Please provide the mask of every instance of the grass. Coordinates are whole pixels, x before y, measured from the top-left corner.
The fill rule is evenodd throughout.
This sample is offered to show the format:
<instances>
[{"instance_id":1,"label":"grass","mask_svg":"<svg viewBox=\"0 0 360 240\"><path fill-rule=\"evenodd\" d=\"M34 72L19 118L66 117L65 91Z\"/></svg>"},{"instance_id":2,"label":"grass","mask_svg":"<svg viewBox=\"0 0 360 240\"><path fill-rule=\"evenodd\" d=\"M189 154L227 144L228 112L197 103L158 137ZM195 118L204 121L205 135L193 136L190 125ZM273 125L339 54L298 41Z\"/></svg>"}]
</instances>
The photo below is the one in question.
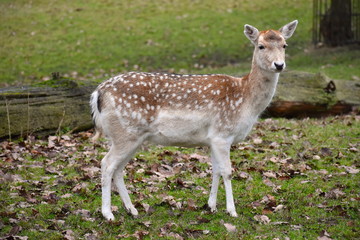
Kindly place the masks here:
<instances>
[{"instance_id":1,"label":"grass","mask_svg":"<svg viewBox=\"0 0 360 240\"><path fill-rule=\"evenodd\" d=\"M267 119L260 122L245 142L232 147L231 156L233 167L233 184L234 196L239 217L234 219L225 213L225 194L222 184L219 190L217 213L211 213L204 207L207 201L211 177L211 165L206 161L206 148L185 148L148 146L139 151L127 167L126 183L134 203L140 213L138 218L131 217L124 210L118 194L113 193L113 203L116 222L106 222L100 214L101 199L100 194L100 160L107 150L107 143L103 141L94 146L89 141L90 133L84 132L73 135L62 135L44 140L29 139L16 142L1 142L4 152L2 156L0 176L1 185L0 190L0 236L26 236L30 239L116 239L120 238L135 239L295 239L315 239L327 233L331 239L357 239L360 220L358 215L359 203L359 134L360 124L358 116L345 116L320 119L288 120L284 119ZM255 215L266 216L271 220L268 225L255 220ZM226 223L236 227L236 232L228 232L225 226ZM175 171L176 166L183 166L179 171ZM150 210L145 209L147 203Z\"/></svg>"},{"instance_id":2,"label":"grass","mask_svg":"<svg viewBox=\"0 0 360 240\"><path fill-rule=\"evenodd\" d=\"M21 0L17 1L0 1L0 81L1 85L30 83L48 79L52 72L58 72L78 80L93 79L101 80L116 73L126 71L174 71L182 73L216 72L234 74L249 72L252 50L252 46L243 34L243 26L246 22L261 29L278 28L294 19L298 19L300 24L293 38L289 40L288 57L288 69L316 72L321 71L334 78L349 79L360 75L359 64L359 49L352 46L334 50L325 49L311 50L312 1L295 1L287 0L274 4L266 0L242 1L225 0L221 1L174 1L164 0L152 2L138 0L130 1L91 0L87 1L53 1L37 0L31 2Z\"/></svg>"},{"instance_id":3,"label":"grass","mask_svg":"<svg viewBox=\"0 0 360 240\"><path fill-rule=\"evenodd\" d=\"M116 222L106 222L100 214L100 161L108 147L105 141L93 146L89 140L89 132L47 139L33 139L1 142L0 183L0 237L13 236L26 236L30 239L179 239L183 238L218 239L314 239L327 233L333 239L357 239L360 222L358 214L359 204L359 157L359 116L346 116L321 119L288 120L284 119L262 120L246 141L232 148L231 155L234 170L233 189L239 218L231 218L225 212L225 194L222 186L219 192L217 214L211 214L204 207L207 201L211 175L209 163L200 161L199 155L206 155L206 149L200 148L191 149L150 147L140 151L128 166L126 182L134 202L141 214L137 219L127 215L117 194L112 195ZM314 49L311 45L312 1L294 1L286 0L276 3L263 0L185 1L160 0L155 2L138 0L128 1L98 0L81 1L3 0L0 4L0 86L33 83L49 78L52 72L60 72L77 80L95 79L100 80L122 71L174 71L182 73L218 73L239 74L249 71L252 51L252 47L243 34L243 25L247 23L262 29L279 27L297 18L300 24L289 44L287 62L289 69L313 72L323 72L332 78L343 79L357 79L360 75L359 48L354 46L331 49L326 48ZM186 166L176 173L168 172L160 164L174 169L179 164ZM270 223L264 224L254 219L257 215L269 217ZM225 223L236 227L236 232L228 232ZM168 177L159 177L155 172L169 173Z\"/></svg>"}]
</instances>

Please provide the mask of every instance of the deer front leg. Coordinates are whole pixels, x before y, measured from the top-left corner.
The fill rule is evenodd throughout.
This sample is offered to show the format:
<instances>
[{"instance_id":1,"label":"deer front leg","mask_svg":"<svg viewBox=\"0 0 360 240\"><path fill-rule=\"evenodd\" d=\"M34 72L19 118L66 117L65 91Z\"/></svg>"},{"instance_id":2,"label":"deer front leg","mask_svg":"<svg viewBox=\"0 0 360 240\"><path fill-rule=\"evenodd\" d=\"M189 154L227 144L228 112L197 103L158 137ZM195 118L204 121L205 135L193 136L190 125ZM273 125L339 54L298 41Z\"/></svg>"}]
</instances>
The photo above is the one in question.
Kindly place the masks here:
<instances>
[{"instance_id":1,"label":"deer front leg","mask_svg":"<svg viewBox=\"0 0 360 240\"><path fill-rule=\"evenodd\" d=\"M224 182L226 194L226 199L227 211L232 217L236 217L238 216L236 212L233 196L231 178L231 174L232 173L223 175ZM230 167L230 173L231 171L231 165ZM230 163L230 160L229 161Z\"/></svg>"},{"instance_id":2,"label":"deer front leg","mask_svg":"<svg viewBox=\"0 0 360 240\"><path fill-rule=\"evenodd\" d=\"M216 195L218 187L219 181L220 176L222 176L224 181L226 196L226 201L227 211L233 218L238 216L236 212L233 196L231 181L231 172L230 149L231 143L228 141L222 139L214 140L211 146L211 150L213 165L213 180L212 187L209 200L209 206L212 207L210 204L216 204Z\"/></svg>"}]
</instances>

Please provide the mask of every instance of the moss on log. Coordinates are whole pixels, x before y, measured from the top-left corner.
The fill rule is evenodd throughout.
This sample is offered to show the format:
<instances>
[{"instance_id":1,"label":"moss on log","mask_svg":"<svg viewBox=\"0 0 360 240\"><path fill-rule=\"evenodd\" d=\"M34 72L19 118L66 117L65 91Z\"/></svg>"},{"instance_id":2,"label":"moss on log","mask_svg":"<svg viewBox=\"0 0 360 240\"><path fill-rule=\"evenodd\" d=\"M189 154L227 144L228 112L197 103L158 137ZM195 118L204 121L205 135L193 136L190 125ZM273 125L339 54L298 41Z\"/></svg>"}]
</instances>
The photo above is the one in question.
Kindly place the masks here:
<instances>
[{"instance_id":1,"label":"moss on log","mask_svg":"<svg viewBox=\"0 0 360 240\"><path fill-rule=\"evenodd\" d=\"M264 113L265 116L282 117L321 117L325 116L349 113L360 106L360 83L355 81L339 80L333 80L320 73L315 74L303 72L285 72L280 75L279 82L276 93L271 104Z\"/></svg>"},{"instance_id":2,"label":"moss on log","mask_svg":"<svg viewBox=\"0 0 360 240\"><path fill-rule=\"evenodd\" d=\"M88 83L79 85L74 81L61 79L63 80L51 80L42 83L24 87L15 87L5 88L0 90L0 138L12 136L25 136L31 134L43 135L53 133L63 128L67 128L70 130L80 130L92 128L89 106L89 98L90 94L95 88L97 84L93 83Z\"/></svg>"},{"instance_id":3,"label":"moss on log","mask_svg":"<svg viewBox=\"0 0 360 240\"><path fill-rule=\"evenodd\" d=\"M14 137L19 136L26 136L30 134L42 135L47 134L53 134L63 128L70 130L84 130L92 127L92 123L90 114L89 99L91 93L96 87L98 83L92 82L79 82L63 79L58 80L51 80L30 86L20 87L13 87L0 89L0 138ZM360 104L360 83L352 81L332 80L321 74L316 74L297 72L288 72L281 74L276 94L271 104L265 112L264 116L289 117L316 117L334 114L340 114L352 111L353 107L358 107Z\"/></svg>"}]
</instances>

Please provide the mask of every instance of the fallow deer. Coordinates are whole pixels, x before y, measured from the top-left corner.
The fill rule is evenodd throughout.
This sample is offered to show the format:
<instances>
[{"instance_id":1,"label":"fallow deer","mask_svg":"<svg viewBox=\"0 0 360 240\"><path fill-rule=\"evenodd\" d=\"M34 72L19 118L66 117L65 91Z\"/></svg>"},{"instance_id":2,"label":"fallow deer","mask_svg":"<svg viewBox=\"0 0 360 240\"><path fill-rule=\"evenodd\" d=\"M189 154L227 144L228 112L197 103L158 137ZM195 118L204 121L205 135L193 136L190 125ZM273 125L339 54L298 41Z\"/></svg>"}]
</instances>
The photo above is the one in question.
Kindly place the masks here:
<instances>
[{"instance_id":1,"label":"fallow deer","mask_svg":"<svg viewBox=\"0 0 360 240\"><path fill-rule=\"evenodd\" d=\"M280 73L285 69L285 56L286 40L292 36L299 21L295 20L284 26L279 30L258 31L255 27L248 25L243 26L245 35L255 47L253 57L251 70L249 74L241 78L221 74L209 75L183 75L160 73L138 73L132 72L115 76L100 84L91 96L90 104L92 109L92 115L97 132L95 138L102 133L110 140L111 144L110 150L102 160L101 164L102 180L102 215L109 220L114 220L114 216L111 210L111 184L113 179L126 209L133 215L138 215L138 211L132 203L124 182L124 168L141 144L146 141L162 145L190 146L210 146L213 176L208 204L211 211L216 211L216 201L220 177L223 177L226 195L226 210L233 217L237 216L232 192L231 177L232 171L230 159L230 146L243 140L247 136L258 117L269 104L274 94Z\"/></svg>"}]
</instances>

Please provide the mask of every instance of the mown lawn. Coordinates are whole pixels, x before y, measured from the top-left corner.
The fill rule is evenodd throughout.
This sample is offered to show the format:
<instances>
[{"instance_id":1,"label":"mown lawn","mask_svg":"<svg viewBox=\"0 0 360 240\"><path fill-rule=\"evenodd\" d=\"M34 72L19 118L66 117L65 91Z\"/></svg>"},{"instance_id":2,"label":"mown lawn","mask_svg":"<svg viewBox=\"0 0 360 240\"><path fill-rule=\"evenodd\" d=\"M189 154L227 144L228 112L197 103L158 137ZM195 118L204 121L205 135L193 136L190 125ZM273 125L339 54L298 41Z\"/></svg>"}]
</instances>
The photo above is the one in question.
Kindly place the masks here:
<instances>
[{"instance_id":1,"label":"mown lawn","mask_svg":"<svg viewBox=\"0 0 360 240\"><path fill-rule=\"evenodd\" d=\"M219 190L218 213L210 213L206 207L211 181L211 165L205 148L187 148L144 146L126 168L126 182L134 202L140 213L138 218L131 217L124 210L118 194L113 193L113 209L117 221L109 223L101 217L100 161L107 149L107 143L103 140L94 145L89 140L91 132L82 132L75 134L62 134L44 139L29 138L15 142L1 141L0 184L0 237L8 239L195 239L357 239L359 235L360 220L359 215L359 181L360 117L353 115L348 116L298 120L272 119L261 120L245 142L232 147L231 156L233 164L233 185L238 217L234 219L225 213L225 196L223 185Z\"/></svg>"},{"instance_id":2,"label":"mown lawn","mask_svg":"<svg viewBox=\"0 0 360 240\"><path fill-rule=\"evenodd\" d=\"M284 0L276 3L264 0L238 1L230 0L216 1L170 0L152 1L133 0L129 1L99 0L77 1L56 1L36 0L31 2L22 0L16 1L0 1L0 85L23 84L49 79L52 72L59 72L63 75L72 77L77 80L86 80L91 79L102 80L110 75L127 71L162 71L186 73L205 73L210 72L236 74L249 72L252 52L252 46L243 34L243 26L247 23L262 29L273 28L277 29L296 18L300 23L293 38L289 40L288 56L287 58L289 69L316 72L323 72L334 78L343 79L358 79L360 75L359 48L354 45L333 50L325 48L318 50L313 49L311 42L312 16L312 0L300 1Z\"/></svg>"}]
</instances>

